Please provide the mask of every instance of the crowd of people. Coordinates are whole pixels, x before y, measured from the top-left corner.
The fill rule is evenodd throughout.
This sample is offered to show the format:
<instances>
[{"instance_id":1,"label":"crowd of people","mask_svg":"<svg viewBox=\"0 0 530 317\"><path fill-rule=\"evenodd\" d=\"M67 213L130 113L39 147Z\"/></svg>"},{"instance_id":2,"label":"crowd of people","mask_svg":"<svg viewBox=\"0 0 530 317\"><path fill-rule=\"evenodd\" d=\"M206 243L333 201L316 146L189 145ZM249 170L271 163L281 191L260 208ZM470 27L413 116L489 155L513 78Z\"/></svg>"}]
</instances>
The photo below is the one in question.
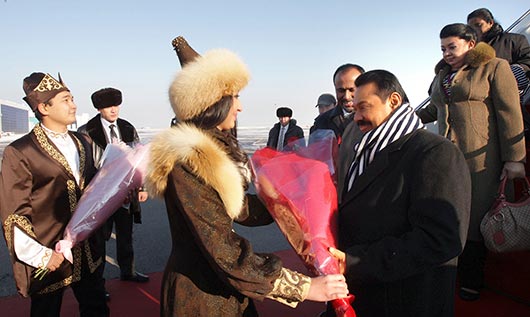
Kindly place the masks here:
<instances>
[{"instance_id":1,"label":"crowd of people","mask_svg":"<svg viewBox=\"0 0 530 317\"><path fill-rule=\"evenodd\" d=\"M175 115L169 128L151 140L145 184L131 189L127 198L106 224L72 249L73 262L55 249L86 186L101 166L102 154L109 143L124 143L133 148L140 141L134 125L119 117L122 91L109 87L95 91L91 100L99 113L76 132L67 129L75 120L76 107L72 93L63 80L38 71L23 79L24 98L39 121L31 132L7 146L3 155L0 182L0 214L19 294L31 298L31 316L59 316L64 290L70 285L79 304L80 316L110 316L107 302L111 295L106 291L104 278L105 244L115 226L121 280L147 283L149 277L135 270L132 237L133 223L141 223L140 203L154 197L165 201L172 242L171 252L162 278L160 316L258 316L254 300L270 299L293 307L305 300L326 302L356 294L352 305L359 316L454 316L455 292L464 300L478 300L484 284L484 265L487 253L478 225L493 201L501 178L525 178L525 131L522 107L530 69L530 47L525 37L504 32L489 10L482 8L470 13L466 22L444 25L439 34L442 55L429 90L430 104L415 112L397 77L384 69L367 70L353 62L340 65L332 75L336 95L322 93L317 100L318 114L310 131L333 130L339 150L337 155L338 245L328 251L340 265L339 273L311 277L286 268L277 255L254 252L251 243L233 230L234 222L251 226L270 224L273 219L257 195L248 190L254 179L248 156L238 144L236 120L243 107L238 96L251 77L245 63L231 51L218 48L199 55L182 36L172 42L182 68L169 87L169 100ZM269 132L267 146L279 152L292 151L306 146L303 130L298 126L290 107L276 108L277 122ZM437 121L438 133L427 131L424 124ZM322 316L336 316L330 304Z\"/></svg>"}]
</instances>

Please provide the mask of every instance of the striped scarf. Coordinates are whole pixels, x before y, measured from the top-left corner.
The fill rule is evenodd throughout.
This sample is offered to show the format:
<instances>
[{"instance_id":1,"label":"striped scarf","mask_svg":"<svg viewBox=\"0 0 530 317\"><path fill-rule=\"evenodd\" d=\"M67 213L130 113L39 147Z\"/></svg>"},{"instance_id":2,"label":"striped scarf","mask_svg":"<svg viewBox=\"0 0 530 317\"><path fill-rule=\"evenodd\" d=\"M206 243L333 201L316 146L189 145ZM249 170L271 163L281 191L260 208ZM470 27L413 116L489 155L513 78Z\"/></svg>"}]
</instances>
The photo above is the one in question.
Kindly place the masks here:
<instances>
[{"instance_id":1,"label":"striped scarf","mask_svg":"<svg viewBox=\"0 0 530 317\"><path fill-rule=\"evenodd\" d=\"M425 128L420 119L415 113L409 104L403 104L394 111L387 120L373 130L369 131L362 137L361 141L354 146L355 157L348 173L348 191L351 189L354 182L366 169L370 163L374 160L375 156L387 146L404 136L411 133L415 130Z\"/></svg>"}]
</instances>

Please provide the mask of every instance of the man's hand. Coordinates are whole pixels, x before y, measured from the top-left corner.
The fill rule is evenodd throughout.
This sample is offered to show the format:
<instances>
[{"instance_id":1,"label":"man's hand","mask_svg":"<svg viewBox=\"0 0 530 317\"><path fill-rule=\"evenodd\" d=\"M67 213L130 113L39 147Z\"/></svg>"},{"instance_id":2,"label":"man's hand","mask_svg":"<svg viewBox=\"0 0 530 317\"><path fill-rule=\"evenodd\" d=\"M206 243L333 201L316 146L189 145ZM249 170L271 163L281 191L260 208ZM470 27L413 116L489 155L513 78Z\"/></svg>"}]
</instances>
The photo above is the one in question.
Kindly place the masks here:
<instances>
[{"instance_id":1,"label":"man's hand","mask_svg":"<svg viewBox=\"0 0 530 317\"><path fill-rule=\"evenodd\" d=\"M145 191L139 191L138 194L138 201L141 202L145 202L148 198L148 193Z\"/></svg>"},{"instance_id":2,"label":"man's hand","mask_svg":"<svg viewBox=\"0 0 530 317\"><path fill-rule=\"evenodd\" d=\"M346 257L345 253L339 250L332 247L330 247L329 250L330 254L339 261L339 269L341 274L345 274L346 266Z\"/></svg>"},{"instance_id":3,"label":"man's hand","mask_svg":"<svg viewBox=\"0 0 530 317\"><path fill-rule=\"evenodd\" d=\"M54 250L47 265L46 264L46 268L50 270L50 271L54 271L59 268L61 264L64 260L64 258L63 254L55 251Z\"/></svg>"}]
</instances>

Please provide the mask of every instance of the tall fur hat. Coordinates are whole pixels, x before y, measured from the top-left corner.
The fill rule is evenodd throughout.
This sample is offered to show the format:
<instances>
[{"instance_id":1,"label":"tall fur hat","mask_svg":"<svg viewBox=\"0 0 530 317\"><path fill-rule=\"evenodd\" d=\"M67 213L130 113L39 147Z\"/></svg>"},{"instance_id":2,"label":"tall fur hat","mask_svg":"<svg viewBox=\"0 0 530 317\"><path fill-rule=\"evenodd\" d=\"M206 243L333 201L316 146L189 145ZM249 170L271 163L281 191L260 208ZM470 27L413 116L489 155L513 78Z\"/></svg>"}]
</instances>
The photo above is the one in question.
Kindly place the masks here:
<instances>
[{"instance_id":1,"label":"tall fur hat","mask_svg":"<svg viewBox=\"0 0 530 317\"><path fill-rule=\"evenodd\" d=\"M177 37L172 43L176 51L183 69L177 74L169 89L169 97L171 105L178 121L185 121L193 118L200 114L220 100L224 96L235 95L247 85L250 78L250 75L246 66L237 55L230 51L225 49L217 49L209 51L201 56L191 48L183 37Z\"/></svg>"},{"instance_id":2,"label":"tall fur hat","mask_svg":"<svg viewBox=\"0 0 530 317\"><path fill-rule=\"evenodd\" d=\"M39 72L34 72L23 80L23 89L26 95L23 99L31 108L35 112L39 103L45 103L56 96L60 92L69 90L64 83L60 75L58 81L50 75Z\"/></svg>"},{"instance_id":3,"label":"tall fur hat","mask_svg":"<svg viewBox=\"0 0 530 317\"><path fill-rule=\"evenodd\" d=\"M91 95L91 99L94 107L97 109L107 108L108 107L121 105L122 101L122 94L120 90L113 88L104 88L99 90L95 92Z\"/></svg>"}]
</instances>

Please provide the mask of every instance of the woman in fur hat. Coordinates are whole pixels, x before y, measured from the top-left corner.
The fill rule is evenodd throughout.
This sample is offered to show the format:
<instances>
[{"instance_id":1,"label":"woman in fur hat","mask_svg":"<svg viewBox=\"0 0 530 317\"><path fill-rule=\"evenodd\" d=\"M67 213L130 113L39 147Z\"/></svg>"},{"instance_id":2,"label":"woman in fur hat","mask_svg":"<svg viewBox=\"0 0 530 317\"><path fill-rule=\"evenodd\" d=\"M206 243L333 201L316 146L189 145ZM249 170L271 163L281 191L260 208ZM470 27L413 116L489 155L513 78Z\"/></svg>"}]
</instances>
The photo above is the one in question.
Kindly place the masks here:
<instances>
[{"instance_id":1,"label":"woman in fur hat","mask_svg":"<svg viewBox=\"0 0 530 317\"><path fill-rule=\"evenodd\" d=\"M483 42L477 43L477 36L474 30L468 25L458 23L445 26L440 32L441 46L443 58L436 67L436 75L431 86L431 103L417 113L424 123L437 121L439 133L454 142L463 151L471 173L472 185L472 197L470 219L466 245L458 261L458 270L460 281L460 297L465 300L476 300L483 285L483 274L486 252L480 230L480 222L494 201L502 177L510 179L525 177L524 163L525 157L525 148L523 132L523 123L516 80L507 61L496 57L494 48Z\"/></svg>"},{"instance_id":2,"label":"woman in fur hat","mask_svg":"<svg viewBox=\"0 0 530 317\"><path fill-rule=\"evenodd\" d=\"M314 278L283 268L281 260L273 254L256 254L248 241L233 231L233 221L254 226L269 223L273 220L255 196L245 195L250 179L248 158L239 146L237 140L230 131L235 127L237 115L242 109L238 96L239 91L246 86L249 76L247 69L237 56L225 49L213 50L200 57L180 36L173 43L182 66L182 71L178 73L169 90L170 101L178 123L152 140L147 186L152 194L165 199L172 237L172 250L164 273L161 301L161 316L258 316L252 300L268 298L293 306L304 300L326 301L346 296L348 292L344 277L340 275L331 275Z\"/></svg>"}]
</instances>

